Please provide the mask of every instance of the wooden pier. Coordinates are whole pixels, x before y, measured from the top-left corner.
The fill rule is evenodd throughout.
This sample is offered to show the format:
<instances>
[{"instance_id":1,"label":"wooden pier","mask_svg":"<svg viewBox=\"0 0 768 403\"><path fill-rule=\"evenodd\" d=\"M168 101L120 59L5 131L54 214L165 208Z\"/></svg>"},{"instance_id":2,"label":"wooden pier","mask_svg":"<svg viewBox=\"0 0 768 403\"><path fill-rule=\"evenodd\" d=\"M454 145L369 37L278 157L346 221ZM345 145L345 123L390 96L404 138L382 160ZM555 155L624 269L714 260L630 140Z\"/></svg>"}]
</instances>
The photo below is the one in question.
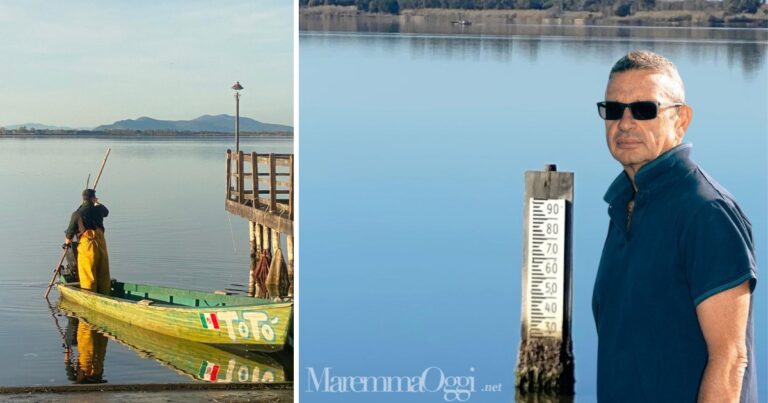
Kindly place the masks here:
<instances>
[{"instance_id":1,"label":"wooden pier","mask_svg":"<svg viewBox=\"0 0 768 403\"><path fill-rule=\"evenodd\" d=\"M294 252L294 158L293 154L260 154L255 152L245 153L226 150L226 179L225 210L249 221L251 263L250 268L249 295L270 298L293 298ZM283 256L284 249L287 256Z\"/></svg>"}]
</instances>

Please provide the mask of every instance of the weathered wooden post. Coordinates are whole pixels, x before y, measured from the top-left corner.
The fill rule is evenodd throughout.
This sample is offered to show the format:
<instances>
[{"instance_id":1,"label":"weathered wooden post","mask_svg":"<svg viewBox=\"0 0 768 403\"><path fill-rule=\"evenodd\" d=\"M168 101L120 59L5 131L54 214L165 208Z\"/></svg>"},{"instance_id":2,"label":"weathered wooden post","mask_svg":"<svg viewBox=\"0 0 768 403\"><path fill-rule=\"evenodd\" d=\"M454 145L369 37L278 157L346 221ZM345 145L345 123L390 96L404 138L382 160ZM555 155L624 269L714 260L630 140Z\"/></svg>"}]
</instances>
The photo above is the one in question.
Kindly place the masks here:
<instances>
[{"instance_id":1,"label":"weathered wooden post","mask_svg":"<svg viewBox=\"0 0 768 403\"><path fill-rule=\"evenodd\" d=\"M294 239L292 235L288 235L286 238L287 256L288 279L289 285L287 296L293 299L294 281Z\"/></svg>"},{"instance_id":2,"label":"weathered wooden post","mask_svg":"<svg viewBox=\"0 0 768 403\"><path fill-rule=\"evenodd\" d=\"M274 213L277 209L276 198L277 194L276 167L276 161L274 153L270 153L269 158L269 181L270 185L269 198L269 211Z\"/></svg>"},{"instance_id":3,"label":"weathered wooden post","mask_svg":"<svg viewBox=\"0 0 768 403\"><path fill-rule=\"evenodd\" d=\"M253 278L258 265L258 261L261 251L261 225L251 221L249 221L250 258L249 283L248 292L249 296L254 296L258 292L257 288L258 286Z\"/></svg>"},{"instance_id":4,"label":"weathered wooden post","mask_svg":"<svg viewBox=\"0 0 768 403\"><path fill-rule=\"evenodd\" d=\"M290 154L289 159L289 194L288 199L289 213L289 217L292 221L294 218L294 156Z\"/></svg>"},{"instance_id":5,"label":"weathered wooden post","mask_svg":"<svg viewBox=\"0 0 768 403\"><path fill-rule=\"evenodd\" d=\"M287 235L286 239L287 257L288 280L289 284L287 295L288 297L293 298L294 292L294 239L292 235ZM294 156L290 154L289 161L289 194L288 198L289 212L289 217L292 221L294 218Z\"/></svg>"},{"instance_id":6,"label":"weathered wooden post","mask_svg":"<svg viewBox=\"0 0 768 403\"><path fill-rule=\"evenodd\" d=\"M264 248L264 243L263 230L264 226L261 224L256 224L255 228L257 249L256 266L254 266L254 275L258 264L258 260L261 255ZM254 296L259 294L260 288L258 284L254 280L255 284L254 291Z\"/></svg>"},{"instance_id":7,"label":"weathered wooden post","mask_svg":"<svg viewBox=\"0 0 768 403\"><path fill-rule=\"evenodd\" d=\"M252 203L252 208L259 209L259 186L258 163L258 158L256 152L251 152L251 170L252 194L253 198Z\"/></svg>"},{"instance_id":8,"label":"weathered wooden post","mask_svg":"<svg viewBox=\"0 0 768 403\"><path fill-rule=\"evenodd\" d=\"M273 257L277 252L279 248L280 250L280 233L276 230L272 229L270 232L272 237L271 242L271 250Z\"/></svg>"},{"instance_id":9,"label":"weathered wooden post","mask_svg":"<svg viewBox=\"0 0 768 403\"><path fill-rule=\"evenodd\" d=\"M231 179L232 174L231 169L231 158L232 154L231 150L227 149L226 154L226 196L225 194L226 200L230 200L231 190Z\"/></svg>"},{"instance_id":10,"label":"weathered wooden post","mask_svg":"<svg viewBox=\"0 0 768 403\"><path fill-rule=\"evenodd\" d=\"M280 270L283 262L283 258L280 246L280 234L277 230L271 229L270 232L271 234L272 260L269 272L265 283L267 287L269 298L280 297L280 281L281 275Z\"/></svg>"},{"instance_id":11,"label":"weathered wooden post","mask_svg":"<svg viewBox=\"0 0 768 403\"><path fill-rule=\"evenodd\" d=\"M271 257L272 254L270 230L270 228L263 224L262 229L262 248L268 251L268 253Z\"/></svg>"},{"instance_id":12,"label":"weathered wooden post","mask_svg":"<svg viewBox=\"0 0 768 403\"><path fill-rule=\"evenodd\" d=\"M244 174L244 154L241 150L237 154L237 176L238 198L238 203L242 204L245 202L244 179L245 175Z\"/></svg>"},{"instance_id":13,"label":"weathered wooden post","mask_svg":"<svg viewBox=\"0 0 768 403\"><path fill-rule=\"evenodd\" d=\"M572 395L574 390L574 362L571 333L572 287L572 229L574 176L572 172L557 172L555 165L547 165L544 171L526 171L525 178L522 289L521 341L518 355L515 384L520 395L540 393L563 395Z\"/></svg>"}]
</instances>

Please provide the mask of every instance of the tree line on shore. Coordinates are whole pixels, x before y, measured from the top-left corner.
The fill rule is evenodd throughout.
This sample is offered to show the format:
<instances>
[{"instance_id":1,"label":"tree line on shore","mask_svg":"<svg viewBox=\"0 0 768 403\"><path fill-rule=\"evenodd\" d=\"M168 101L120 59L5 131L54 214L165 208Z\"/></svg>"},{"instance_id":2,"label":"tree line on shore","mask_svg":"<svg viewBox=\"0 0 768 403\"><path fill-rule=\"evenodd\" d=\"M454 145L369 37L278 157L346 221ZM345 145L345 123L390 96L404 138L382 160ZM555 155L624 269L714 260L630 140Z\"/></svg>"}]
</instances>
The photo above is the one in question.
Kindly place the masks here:
<instances>
[{"instance_id":1,"label":"tree line on shore","mask_svg":"<svg viewBox=\"0 0 768 403\"><path fill-rule=\"evenodd\" d=\"M729 13L755 13L766 0L722 0L718 1L702 0L659 1L655 0L300 0L300 5L309 7L325 5L346 6L354 6L359 10L365 12L399 14L401 10L430 8L435 9L496 10L505 10L526 9L543 10L554 9L558 11L579 11L600 12L605 15L628 16L637 11L672 10L672 3L679 3L686 11L703 10L722 10Z\"/></svg>"},{"instance_id":2,"label":"tree line on shore","mask_svg":"<svg viewBox=\"0 0 768 403\"><path fill-rule=\"evenodd\" d=\"M144 130L122 129L100 130L53 129L38 129L23 127L11 129L0 127L0 136L66 136L79 137L96 136L100 137L107 136L118 136L123 137L127 136L180 137L229 137L233 136L233 132L191 131L159 130ZM293 132L263 132L241 131L240 134L243 137L261 136L282 137L289 137L293 136Z\"/></svg>"}]
</instances>

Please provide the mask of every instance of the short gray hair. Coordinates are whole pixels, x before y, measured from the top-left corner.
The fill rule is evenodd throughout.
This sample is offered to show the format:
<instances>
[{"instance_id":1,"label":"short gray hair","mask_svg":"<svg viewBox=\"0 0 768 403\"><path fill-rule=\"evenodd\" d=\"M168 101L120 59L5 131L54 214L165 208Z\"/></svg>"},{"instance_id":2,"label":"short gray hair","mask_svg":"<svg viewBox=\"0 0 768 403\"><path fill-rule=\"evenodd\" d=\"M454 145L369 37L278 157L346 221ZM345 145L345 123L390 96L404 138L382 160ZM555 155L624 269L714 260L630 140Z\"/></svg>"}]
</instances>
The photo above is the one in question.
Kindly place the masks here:
<instances>
[{"instance_id":1,"label":"short gray hair","mask_svg":"<svg viewBox=\"0 0 768 403\"><path fill-rule=\"evenodd\" d=\"M676 102L685 102L685 95L684 84L674 63L662 55L646 50L632 50L616 62L612 68L609 76L609 80L614 74L634 70L647 70L664 75L670 78L679 88L675 89L669 89L669 96Z\"/></svg>"}]
</instances>

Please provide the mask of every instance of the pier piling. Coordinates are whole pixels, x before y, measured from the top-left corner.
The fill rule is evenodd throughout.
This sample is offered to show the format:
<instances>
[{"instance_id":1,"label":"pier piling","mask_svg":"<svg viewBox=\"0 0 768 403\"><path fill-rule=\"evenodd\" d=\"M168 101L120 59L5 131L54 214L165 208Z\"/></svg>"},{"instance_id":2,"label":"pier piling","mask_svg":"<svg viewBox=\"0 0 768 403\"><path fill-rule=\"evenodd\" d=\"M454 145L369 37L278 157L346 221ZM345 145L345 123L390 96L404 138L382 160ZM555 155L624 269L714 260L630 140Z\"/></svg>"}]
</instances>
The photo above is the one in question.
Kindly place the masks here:
<instances>
[{"instance_id":1,"label":"pier piling","mask_svg":"<svg viewBox=\"0 0 768 403\"><path fill-rule=\"evenodd\" d=\"M286 239L287 256L288 276L288 283L289 285L287 295L289 298L293 298L294 272L294 241L293 236L287 236Z\"/></svg>"}]
</instances>

